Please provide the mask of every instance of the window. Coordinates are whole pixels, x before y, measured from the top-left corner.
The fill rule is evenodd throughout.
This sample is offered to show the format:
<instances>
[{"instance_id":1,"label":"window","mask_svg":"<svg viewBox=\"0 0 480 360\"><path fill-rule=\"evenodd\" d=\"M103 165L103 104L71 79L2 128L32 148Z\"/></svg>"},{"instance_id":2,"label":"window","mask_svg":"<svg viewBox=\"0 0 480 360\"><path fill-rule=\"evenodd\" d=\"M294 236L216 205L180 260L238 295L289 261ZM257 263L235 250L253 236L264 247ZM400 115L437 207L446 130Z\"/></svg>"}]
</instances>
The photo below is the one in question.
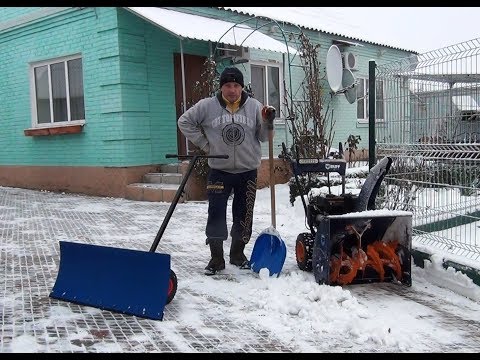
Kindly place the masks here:
<instances>
[{"instance_id":1,"label":"window","mask_svg":"<svg viewBox=\"0 0 480 360\"><path fill-rule=\"evenodd\" d=\"M266 65L258 64L251 64L251 84L254 97L263 104L272 106L277 109L276 114L278 118L280 114L281 94L281 90L280 65L276 65L270 64Z\"/></svg>"},{"instance_id":2,"label":"window","mask_svg":"<svg viewBox=\"0 0 480 360\"><path fill-rule=\"evenodd\" d=\"M85 119L82 58L79 56L68 57L37 63L31 65L32 81L32 104L33 126L66 125L72 123L83 123Z\"/></svg>"},{"instance_id":3,"label":"window","mask_svg":"<svg viewBox=\"0 0 480 360\"><path fill-rule=\"evenodd\" d=\"M357 118L359 122L368 122L369 113L368 110L368 78L358 78L357 93ZM382 80L376 80L376 121L384 120L384 84Z\"/></svg>"}]
</instances>

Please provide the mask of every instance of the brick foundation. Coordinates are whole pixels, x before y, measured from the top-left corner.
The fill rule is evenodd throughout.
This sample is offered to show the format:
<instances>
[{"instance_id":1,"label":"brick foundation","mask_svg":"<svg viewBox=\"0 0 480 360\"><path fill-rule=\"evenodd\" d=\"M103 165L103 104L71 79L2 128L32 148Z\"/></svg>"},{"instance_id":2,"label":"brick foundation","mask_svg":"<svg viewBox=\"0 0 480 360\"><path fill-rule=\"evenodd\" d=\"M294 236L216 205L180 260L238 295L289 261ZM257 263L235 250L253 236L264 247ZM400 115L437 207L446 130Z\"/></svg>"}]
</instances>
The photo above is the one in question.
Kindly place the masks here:
<instances>
[{"instance_id":1,"label":"brick foundation","mask_svg":"<svg viewBox=\"0 0 480 360\"><path fill-rule=\"evenodd\" d=\"M14 187L59 192L80 193L88 195L125 198L127 194L127 185L142 182L143 175L150 172L159 172L160 166L112 167L70 167L48 166L0 166L0 186ZM203 182L197 179L192 175L186 185L185 191L187 200L206 200L206 195ZM287 163L280 159L275 159L275 184L286 183L290 177L290 169ZM264 159L259 170L258 179L258 188L269 186L269 168L268 159ZM187 163L181 167L185 173Z\"/></svg>"}]
</instances>

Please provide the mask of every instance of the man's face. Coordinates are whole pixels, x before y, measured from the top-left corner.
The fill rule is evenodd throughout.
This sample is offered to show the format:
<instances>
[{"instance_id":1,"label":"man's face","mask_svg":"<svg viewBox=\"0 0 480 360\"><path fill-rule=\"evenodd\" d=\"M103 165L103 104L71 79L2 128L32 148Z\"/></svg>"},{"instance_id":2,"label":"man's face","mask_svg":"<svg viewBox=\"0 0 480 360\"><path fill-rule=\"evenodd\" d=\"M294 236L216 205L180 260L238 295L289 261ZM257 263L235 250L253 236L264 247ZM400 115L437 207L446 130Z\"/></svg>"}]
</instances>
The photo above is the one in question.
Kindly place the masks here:
<instances>
[{"instance_id":1,"label":"man's face","mask_svg":"<svg viewBox=\"0 0 480 360\"><path fill-rule=\"evenodd\" d=\"M242 86L239 84L235 82L229 82L222 85L221 90L223 97L227 99L228 101L233 103L234 102L240 98L242 90Z\"/></svg>"}]
</instances>

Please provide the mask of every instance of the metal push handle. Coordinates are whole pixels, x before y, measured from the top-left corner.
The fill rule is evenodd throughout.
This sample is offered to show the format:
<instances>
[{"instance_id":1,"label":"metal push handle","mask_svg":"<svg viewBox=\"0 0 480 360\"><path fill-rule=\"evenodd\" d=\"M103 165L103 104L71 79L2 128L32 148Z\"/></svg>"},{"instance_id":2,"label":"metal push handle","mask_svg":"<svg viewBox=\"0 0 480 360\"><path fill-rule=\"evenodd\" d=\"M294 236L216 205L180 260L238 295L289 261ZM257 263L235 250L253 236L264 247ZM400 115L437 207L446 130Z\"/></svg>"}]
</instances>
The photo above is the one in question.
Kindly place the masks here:
<instances>
[{"instance_id":1,"label":"metal push handle","mask_svg":"<svg viewBox=\"0 0 480 360\"><path fill-rule=\"evenodd\" d=\"M227 155L186 155L170 154L166 154L165 157L168 158L186 158L191 159L190 163L179 187L165 217L159 230L149 251L151 252L155 252L161 238L174 211L177 204L182 194L187 181L191 173L198 158L216 158L227 159L230 157Z\"/></svg>"},{"instance_id":2,"label":"metal push handle","mask_svg":"<svg viewBox=\"0 0 480 360\"><path fill-rule=\"evenodd\" d=\"M193 159L194 157L199 158L212 158L227 159L230 157L227 155L188 155L170 154L166 154L165 157L168 158L178 158Z\"/></svg>"}]
</instances>

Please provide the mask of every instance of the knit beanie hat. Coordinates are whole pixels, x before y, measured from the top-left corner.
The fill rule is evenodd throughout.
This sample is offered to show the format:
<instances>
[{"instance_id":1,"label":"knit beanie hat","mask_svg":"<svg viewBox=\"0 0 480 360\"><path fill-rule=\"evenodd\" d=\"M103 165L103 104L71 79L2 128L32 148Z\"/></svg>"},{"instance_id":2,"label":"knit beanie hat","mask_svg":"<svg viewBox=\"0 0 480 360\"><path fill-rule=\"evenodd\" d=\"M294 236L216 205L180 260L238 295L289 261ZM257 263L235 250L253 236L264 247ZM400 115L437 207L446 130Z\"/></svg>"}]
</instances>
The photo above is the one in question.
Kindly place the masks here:
<instances>
[{"instance_id":1,"label":"knit beanie hat","mask_svg":"<svg viewBox=\"0 0 480 360\"><path fill-rule=\"evenodd\" d=\"M223 70L223 71L220 76L220 87L221 87L226 83L231 82L235 82L242 86L242 88L244 87L244 83L243 76L242 72L238 69L234 67L228 67Z\"/></svg>"}]
</instances>

